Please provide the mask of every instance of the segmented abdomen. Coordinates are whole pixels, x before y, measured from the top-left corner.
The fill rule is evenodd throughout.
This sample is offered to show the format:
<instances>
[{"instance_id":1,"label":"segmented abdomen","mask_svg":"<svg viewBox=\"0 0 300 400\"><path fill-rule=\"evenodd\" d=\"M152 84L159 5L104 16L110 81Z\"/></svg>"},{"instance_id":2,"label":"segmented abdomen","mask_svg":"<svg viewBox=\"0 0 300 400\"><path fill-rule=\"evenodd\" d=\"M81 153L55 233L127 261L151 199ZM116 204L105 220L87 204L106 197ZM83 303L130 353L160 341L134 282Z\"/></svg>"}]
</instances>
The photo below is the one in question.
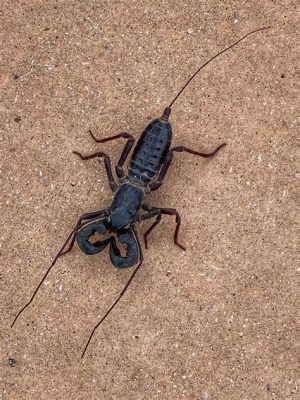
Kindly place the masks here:
<instances>
[{"instance_id":1,"label":"segmented abdomen","mask_svg":"<svg viewBox=\"0 0 300 400\"><path fill-rule=\"evenodd\" d=\"M164 161L172 140L172 129L170 123L160 119L156 119L150 123L142 134L134 150L129 167L129 176L146 183L150 182L158 173Z\"/></svg>"}]
</instances>

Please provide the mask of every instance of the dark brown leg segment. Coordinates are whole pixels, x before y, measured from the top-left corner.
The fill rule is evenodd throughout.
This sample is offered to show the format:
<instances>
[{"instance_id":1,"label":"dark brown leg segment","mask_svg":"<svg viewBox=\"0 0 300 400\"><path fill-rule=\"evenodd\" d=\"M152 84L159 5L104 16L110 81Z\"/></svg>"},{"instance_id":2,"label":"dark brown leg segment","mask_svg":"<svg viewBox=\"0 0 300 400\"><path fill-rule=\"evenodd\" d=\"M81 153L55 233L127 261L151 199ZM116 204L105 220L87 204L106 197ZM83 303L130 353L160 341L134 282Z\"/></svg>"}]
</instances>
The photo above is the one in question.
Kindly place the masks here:
<instances>
[{"instance_id":1,"label":"dark brown leg segment","mask_svg":"<svg viewBox=\"0 0 300 400\"><path fill-rule=\"evenodd\" d=\"M181 146L175 147L170 150L169 151L166 157L164 164L163 164L159 174L156 181L151 184L150 185L150 190L153 191L157 190L162 184L165 176L170 166L173 156L173 152L185 152L206 158L213 157L220 149L226 145L226 143L223 143L214 150L213 152L209 153L203 153Z\"/></svg>"},{"instance_id":2,"label":"dark brown leg segment","mask_svg":"<svg viewBox=\"0 0 300 400\"><path fill-rule=\"evenodd\" d=\"M119 179L122 179L125 175L123 168L123 165L125 161L135 142L135 140L130 134L131 138L129 138L122 152L119 160L115 168L116 168L116 173Z\"/></svg>"},{"instance_id":3,"label":"dark brown leg segment","mask_svg":"<svg viewBox=\"0 0 300 400\"><path fill-rule=\"evenodd\" d=\"M180 146L172 148L170 151L175 152L186 152L195 155L200 156L205 158L209 158L214 156L220 149L226 145L226 143L223 143L210 153L203 153L190 149L187 148L183 146Z\"/></svg>"},{"instance_id":4,"label":"dark brown leg segment","mask_svg":"<svg viewBox=\"0 0 300 400\"><path fill-rule=\"evenodd\" d=\"M147 213L141 216L140 215L139 221L147 220L156 216L156 217L155 221L145 233L144 236L144 240L146 249L148 249L147 237L154 228L158 225L161 220L161 216L164 214L165 215L175 215L176 217L176 226L174 234L174 243L181 248L181 249L186 250L178 241L178 235L181 222L181 219L179 214L175 209L167 208L160 208L152 207L152 209L151 210L148 204L141 206L148 211Z\"/></svg>"},{"instance_id":5,"label":"dark brown leg segment","mask_svg":"<svg viewBox=\"0 0 300 400\"><path fill-rule=\"evenodd\" d=\"M156 181L150 184L150 190L153 191L157 190L162 184L163 182L163 180L170 166L171 162L173 158L173 153L171 149L167 154L164 164L162 166Z\"/></svg>"},{"instance_id":6,"label":"dark brown leg segment","mask_svg":"<svg viewBox=\"0 0 300 400\"><path fill-rule=\"evenodd\" d=\"M128 139L126 144L123 150L119 160L116 166L116 173L119 179L124 178L125 174L123 170L123 165L129 153L133 146L135 141L134 137L130 134L126 132L123 132L119 134L109 137L101 139L97 139L89 129L89 132L94 140L98 143L105 143L105 142L114 140L122 137Z\"/></svg>"},{"instance_id":7,"label":"dark brown leg segment","mask_svg":"<svg viewBox=\"0 0 300 400\"><path fill-rule=\"evenodd\" d=\"M88 155L83 155L79 152L77 151L73 151L73 153L78 155L82 160L88 160L96 157L103 158L104 158L104 162L107 175L110 187L113 192L115 192L118 186L117 185L112 174L111 164L110 157L106 154L102 152L98 152Z\"/></svg>"}]
</instances>

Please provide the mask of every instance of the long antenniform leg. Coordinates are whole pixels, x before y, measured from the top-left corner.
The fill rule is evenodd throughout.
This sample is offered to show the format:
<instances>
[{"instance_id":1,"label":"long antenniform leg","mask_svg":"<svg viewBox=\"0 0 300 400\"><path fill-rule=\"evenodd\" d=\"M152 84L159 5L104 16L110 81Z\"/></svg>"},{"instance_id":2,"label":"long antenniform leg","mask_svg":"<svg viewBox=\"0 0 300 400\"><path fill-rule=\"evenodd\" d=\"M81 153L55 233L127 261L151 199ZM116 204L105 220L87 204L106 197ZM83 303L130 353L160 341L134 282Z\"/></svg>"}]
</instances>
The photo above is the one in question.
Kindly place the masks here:
<instances>
[{"instance_id":1,"label":"long antenniform leg","mask_svg":"<svg viewBox=\"0 0 300 400\"><path fill-rule=\"evenodd\" d=\"M107 214L107 210L102 210L100 211L83 214L79 219L75 227L71 232L62 247L56 255L42 279L38 285L29 301L27 302L17 314L12 323L10 327L13 327L21 313L31 304L35 297L39 289L54 266L59 257L69 252L73 247L78 229L82 227L81 222L84 220L90 220L94 218L104 216ZM65 251L65 249L69 242L69 246Z\"/></svg>"},{"instance_id":2,"label":"long antenniform leg","mask_svg":"<svg viewBox=\"0 0 300 400\"><path fill-rule=\"evenodd\" d=\"M139 263L133 272L123 289L117 298L112 305L101 319L96 325L92 331L81 356L81 360L83 358L85 354L91 340L94 334L97 329L102 323L114 308L121 299L125 293L132 281L134 277L140 268L142 264L143 260L143 256L141 246L136 232L133 226L131 228L133 229L134 233L139 249Z\"/></svg>"}]
</instances>

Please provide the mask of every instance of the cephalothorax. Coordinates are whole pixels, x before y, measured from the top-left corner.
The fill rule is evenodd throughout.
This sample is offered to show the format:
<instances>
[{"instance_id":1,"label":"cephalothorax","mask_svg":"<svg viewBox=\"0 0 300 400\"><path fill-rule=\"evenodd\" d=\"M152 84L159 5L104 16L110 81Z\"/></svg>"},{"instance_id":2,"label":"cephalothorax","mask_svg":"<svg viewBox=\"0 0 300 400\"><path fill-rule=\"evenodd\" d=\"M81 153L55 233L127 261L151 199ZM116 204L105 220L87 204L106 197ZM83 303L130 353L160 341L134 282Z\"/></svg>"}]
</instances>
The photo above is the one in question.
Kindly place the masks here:
<instances>
[{"instance_id":1,"label":"cephalothorax","mask_svg":"<svg viewBox=\"0 0 300 400\"><path fill-rule=\"evenodd\" d=\"M202 68L218 56L236 45L251 34L269 28L262 28L249 33L230 46L220 52L205 63L193 74L163 113L161 117L152 121L146 128L139 139L134 149L131 157L127 174L125 174L123 166L136 140L128 133L123 133L102 139L98 139L89 131L94 140L98 143L103 143L123 137L127 140L115 169L118 179L118 183L114 180L109 156L101 151L86 156L74 151L83 160L95 158L103 158L110 187L114 195L111 206L103 210L85 214L80 217L75 227L58 253L55 257L29 301L17 314L12 324L12 327L20 315L33 300L40 287L59 257L65 254L71 250L76 240L79 247L85 254L92 255L99 253L109 245L109 253L112 264L118 268L125 268L137 265L123 290L107 312L94 328L81 355L83 356L95 331L119 301L123 295L142 264L143 256L141 247L135 227L135 223L152 218L156 219L144 235L145 246L147 249L147 236L160 221L162 215L168 215L175 216L176 224L174 235L174 243L185 251L185 249L178 241L178 234L181 221L179 214L175 209L154 207L143 201L146 194L159 188L169 168L175 152L186 152L198 156L207 158L215 155L226 143L220 145L210 153L204 153L181 146L171 148L172 136L172 129L169 119L171 107L186 87ZM98 241L92 241L92 237L97 233L101 235L109 234L108 238ZM122 256L117 243L117 239L120 244L126 248L126 254Z\"/></svg>"}]
</instances>

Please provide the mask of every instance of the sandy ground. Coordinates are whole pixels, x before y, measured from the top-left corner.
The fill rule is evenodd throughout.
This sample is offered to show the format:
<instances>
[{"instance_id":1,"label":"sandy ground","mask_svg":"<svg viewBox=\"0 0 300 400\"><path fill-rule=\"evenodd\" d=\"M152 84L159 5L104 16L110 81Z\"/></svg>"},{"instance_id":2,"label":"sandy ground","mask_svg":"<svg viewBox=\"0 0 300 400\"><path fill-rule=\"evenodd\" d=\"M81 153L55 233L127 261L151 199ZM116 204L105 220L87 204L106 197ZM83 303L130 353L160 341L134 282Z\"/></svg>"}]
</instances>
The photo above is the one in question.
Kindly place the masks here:
<instances>
[{"instance_id":1,"label":"sandy ground","mask_svg":"<svg viewBox=\"0 0 300 400\"><path fill-rule=\"evenodd\" d=\"M1 336L0 399L277 399L299 399L299 354L297 324L297 285L296 221L297 167L296 161L297 95L297 55L296 2L288 1L129 1L9 1L1 0L0 16L1 44L0 87L1 173ZM28 300L47 267L81 214L109 206L112 198L102 164L95 161L83 162L71 153L74 148L86 152L105 148L115 163L125 141L96 145L87 132L91 128L100 138L128 130L137 138L150 120L158 116L197 66L251 30L269 25L273 28L253 36L209 65L193 82L174 106L171 119L174 133L173 143L208 152L226 140L227 144L212 161L178 153L161 189L146 198L152 205L176 208L182 216L181 242L188 247L186 253L173 245L174 218L167 216L151 236L143 267L120 304L96 333L84 359L79 358L92 328L120 292L131 272L113 269L106 251L96 256L86 256L75 246L72 252L59 261L35 299L11 330L10 325L16 313ZM151 222L138 226L141 237Z\"/></svg>"}]
</instances>

